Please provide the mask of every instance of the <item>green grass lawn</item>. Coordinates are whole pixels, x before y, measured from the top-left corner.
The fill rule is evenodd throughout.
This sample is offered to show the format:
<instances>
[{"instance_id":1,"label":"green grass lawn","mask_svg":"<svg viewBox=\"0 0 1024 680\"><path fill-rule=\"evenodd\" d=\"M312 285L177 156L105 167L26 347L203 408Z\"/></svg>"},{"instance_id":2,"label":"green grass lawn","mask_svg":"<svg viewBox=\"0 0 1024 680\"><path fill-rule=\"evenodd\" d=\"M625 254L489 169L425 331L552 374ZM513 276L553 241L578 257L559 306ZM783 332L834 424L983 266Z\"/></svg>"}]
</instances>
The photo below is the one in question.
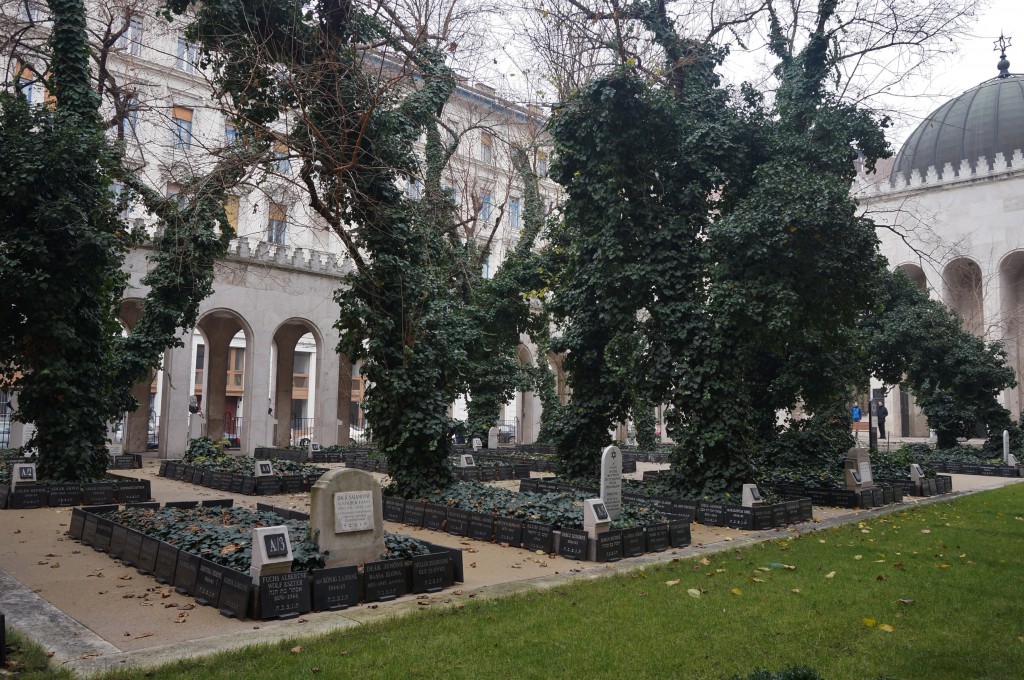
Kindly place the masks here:
<instances>
[{"instance_id":1,"label":"green grass lawn","mask_svg":"<svg viewBox=\"0 0 1024 680\"><path fill-rule=\"evenodd\" d=\"M780 533L779 540L702 558L682 560L618 576L505 599L470 603L316 638L308 638L167 666L146 674L150 678L227 678L268 679L324 677L389 678L725 678L761 667L776 669L798 663L814 667L826 678L1024 678L1024 484L1014 486L805 535ZM139 670L103 677L138 678Z\"/></svg>"}]
</instances>

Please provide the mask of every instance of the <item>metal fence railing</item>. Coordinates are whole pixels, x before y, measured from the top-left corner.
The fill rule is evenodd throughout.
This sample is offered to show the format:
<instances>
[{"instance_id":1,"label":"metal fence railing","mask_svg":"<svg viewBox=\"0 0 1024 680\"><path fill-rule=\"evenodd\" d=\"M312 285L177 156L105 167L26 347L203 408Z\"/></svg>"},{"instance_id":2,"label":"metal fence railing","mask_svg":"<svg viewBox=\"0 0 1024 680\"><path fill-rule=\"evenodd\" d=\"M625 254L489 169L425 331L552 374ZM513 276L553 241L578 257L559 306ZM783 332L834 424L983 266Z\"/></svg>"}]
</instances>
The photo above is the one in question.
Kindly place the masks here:
<instances>
[{"instance_id":1,"label":"metal fence railing","mask_svg":"<svg viewBox=\"0 0 1024 680\"><path fill-rule=\"evenodd\" d=\"M10 446L10 422L11 424L10 414L0 414L0 449L7 448Z\"/></svg>"},{"instance_id":2,"label":"metal fence railing","mask_svg":"<svg viewBox=\"0 0 1024 680\"><path fill-rule=\"evenodd\" d=\"M158 448L159 444L159 425L160 417L151 411L148 420L147 443L147 450L154 450Z\"/></svg>"},{"instance_id":3,"label":"metal fence railing","mask_svg":"<svg viewBox=\"0 0 1024 680\"><path fill-rule=\"evenodd\" d=\"M240 434L242 427L242 417L237 417L233 416L227 411L224 417L224 426L223 439L227 440L229 448L240 448L241 444L240 438Z\"/></svg>"},{"instance_id":4,"label":"metal fence railing","mask_svg":"<svg viewBox=\"0 0 1024 680\"><path fill-rule=\"evenodd\" d=\"M518 434L518 419L510 420L499 420L496 424L499 430L498 435L498 444L511 444L518 443L519 439Z\"/></svg>"},{"instance_id":5,"label":"metal fence railing","mask_svg":"<svg viewBox=\"0 0 1024 680\"><path fill-rule=\"evenodd\" d=\"M290 424L290 444L294 446L300 446L308 443L313 440L314 426L314 418L292 418Z\"/></svg>"}]
</instances>

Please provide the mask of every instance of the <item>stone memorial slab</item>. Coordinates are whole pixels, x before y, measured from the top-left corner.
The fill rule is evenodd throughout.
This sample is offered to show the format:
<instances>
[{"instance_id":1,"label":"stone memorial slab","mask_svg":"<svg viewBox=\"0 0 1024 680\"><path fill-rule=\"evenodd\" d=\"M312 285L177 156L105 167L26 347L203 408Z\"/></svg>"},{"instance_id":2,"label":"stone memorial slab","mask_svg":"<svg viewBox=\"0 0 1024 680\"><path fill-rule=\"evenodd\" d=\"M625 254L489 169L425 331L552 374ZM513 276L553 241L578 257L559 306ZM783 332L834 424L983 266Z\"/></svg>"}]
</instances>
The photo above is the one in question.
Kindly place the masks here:
<instances>
[{"instance_id":1,"label":"stone memorial slab","mask_svg":"<svg viewBox=\"0 0 1024 680\"><path fill-rule=\"evenodd\" d=\"M20 485L11 489L8 498L8 507L12 509L34 509L46 507L49 499L49 491L45 485L37 485L33 486L25 485Z\"/></svg>"},{"instance_id":2,"label":"stone memorial slab","mask_svg":"<svg viewBox=\"0 0 1024 680\"><path fill-rule=\"evenodd\" d=\"M486 482L491 481L496 481L498 478L498 471L496 467L492 466L479 468L480 481Z\"/></svg>"},{"instance_id":3,"label":"stone memorial slab","mask_svg":"<svg viewBox=\"0 0 1024 680\"><path fill-rule=\"evenodd\" d=\"M670 547L669 525L665 523L661 524L649 525L645 527L646 552L662 552Z\"/></svg>"},{"instance_id":4,"label":"stone memorial slab","mask_svg":"<svg viewBox=\"0 0 1024 680\"><path fill-rule=\"evenodd\" d=\"M16 489L22 486L34 485L37 481L36 466L34 463L14 463L11 467L11 482L12 488Z\"/></svg>"},{"instance_id":5,"label":"stone memorial slab","mask_svg":"<svg viewBox=\"0 0 1024 680\"><path fill-rule=\"evenodd\" d=\"M76 540L80 541L83 533L86 516L85 512L78 508L74 508L72 512L69 525L69 536L72 540Z\"/></svg>"},{"instance_id":6,"label":"stone memorial slab","mask_svg":"<svg viewBox=\"0 0 1024 680\"><path fill-rule=\"evenodd\" d=\"M532 551L543 551L551 554L554 550L554 543L553 528L551 525L527 520L523 522L523 548Z\"/></svg>"},{"instance_id":7,"label":"stone memorial slab","mask_svg":"<svg viewBox=\"0 0 1024 680\"><path fill-rule=\"evenodd\" d=\"M97 524L95 532L95 537L92 543L92 547L99 552L106 552L109 550L114 524L111 520L103 518L99 518Z\"/></svg>"},{"instance_id":8,"label":"stone memorial slab","mask_svg":"<svg viewBox=\"0 0 1024 680\"><path fill-rule=\"evenodd\" d=\"M198 507L200 501L170 501L165 503L165 507L171 508L186 509L190 509Z\"/></svg>"},{"instance_id":9,"label":"stone memorial slab","mask_svg":"<svg viewBox=\"0 0 1024 680\"><path fill-rule=\"evenodd\" d=\"M142 574L151 574L155 569L160 541L149 536L143 535L137 563L135 565L138 572Z\"/></svg>"},{"instance_id":10,"label":"stone memorial slab","mask_svg":"<svg viewBox=\"0 0 1024 680\"><path fill-rule=\"evenodd\" d=\"M106 553L115 559L120 559L125 551L125 543L128 539L128 527L121 524L115 524L113 532L111 534L111 547L106 549Z\"/></svg>"},{"instance_id":11,"label":"stone memorial slab","mask_svg":"<svg viewBox=\"0 0 1024 680\"><path fill-rule=\"evenodd\" d=\"M690 522L686 520L676 520L669 522L669 531L671 546L674 548L685 547L691 544L691 531Z\"/></svg>"},{"instance_id":12,"label":"stone memorial slab","mask_svg":"<svg viewBox=\"0 0 1024 680\"><path fill-rule=\"evenodd\" d=\"M82 501L82 489L80 484L70 483L51 483L48 489L48 505L52 507L59 507L79 505Z\"/></svg>"},{"instance_id":13,"label":"stone memorial slab","mask_svg":"<svg viewBox=\"0 0 1024 680\"><path fill-rule=\"evenodd\" d=\"M120 482L117 487L117 499L122 503L135 503L148 501L150 498L150 483L143 481L132 481L128 482Z\"/></svg>"},{"instance_id":14,"label":"stone memorial slab","mask_svg":"<svg viewBox=\"0 0 1024 680\"><path fill-rule=\"evenodd\" d=\"M691 500L673 500L671 503L671 511L665 514L692 522L696 521L697 510L700 502Z\"/></svg>"},{"instance_id":15,"label":"stone memorial slab","mask_svg":"<svg viewBox=\"0 0 1024 680\"><path fill-rule=\"evenodd\" d=\"M228 492L239 494L243 493L245 477L237 474L232 474L230 477L230 483L228 487Z\"/></svg>"},{"instance_id":16,"label":"stone memorial slab","mask_svg":"<svg viewBox=\"0 0 1024 680\"><path fill-rule=\"evenodd\" d=\"M424 508L423 527L430 530L441 531L443 527L447 514L447 507L440 505L427 503Z\"/></svg>"},{"instance_id":17,"label":"stone memorial slab","mask_svg":"<svg viewBox=\"0 0 1024 680\"><path fill-rule=\"evenodd\" d=\"M335 469L325 473L312 487L310 506L310 538L317 543L321 550L330 551L325 567L351 566L375 561L385 552L382 501L380 485L370 473L349 469Z\"/></svg>"},{"instance_id":18,"label":"stone memorial slab","mask_svg":"<svg viewBox=\"0 0 1024 680\"><path fill-rule=\"evenodd\" d=\"M213 484L213 479L215 471L207 469L202 471L199 483L203 486L208 488L212 488Z\"/></svg>"},{"instance_id":19,"label":"stone memorial slab","mask_svg":"<svg viewBox=\"0 0 1024 680\"><path fill-rule=\"evenodd\" d=\"M858 491L862 489L871 488L874 484L869 450L856 446L849 449L844 464L846 472L847 490Z\"/></svg>"},{"instance_id":20,"label":"stone memorial slab","mask_svg":"<svg viewBox=\"0 0 1024 680\"><path fill-rule=\"evenodd\" d=\"M293 556L288 526L283 525L268 527L257 527L252 530L252 555L249 573L253 581L258 581L263 577L269 574L287 573L291 571Z\"/></svg>"},{"instance_id":21,"label":"stone memorial slab","mask_svg":"<svg viewBox=\"0 0 1024 680\"><path fill-rule=\"evenodd\" d=\"M487 446L489 450L497 449L499 444L499 437L500 431L497 426L492 426L488 431L488 444Z\"/></svg>"},{"instance_id":22,"label":"stone memorial slab","mask_svg":"<svg viewBox=\"0 0 1024 680\"><path fill-rule=\"evenodd\" d=\"M274 476L264 476L255 479L256 487L256 494L261 495L274 495L280 493L281 487L281 478Z\"/></svg>"},{"instance_id":23,"label":"stone memorial slab","mask_svg":"<svg viewBox=\"0 0 1024 680\"><path fill-rule=\"evenodd\" d=\"M482 442L480 438L472 438L472 447L473 451L480 451L482 448Z\"/></svg>"},{"instance_id":24,"label":"stone memorial slab","mask_svg":"<svg viewBox=\"0 0 1024 680\"><path fill-rule=\"evenodd\" d=\"M742 530L753 530L753 508L749 507L728 507L725 511L726 527Z\"/></svg>"},{"instance_id":25,"label":"stone memorial slab","mask_svg":"<svg viewBox=\"0 0 1024 680\"><path fill-rule=\"evenodd\" d=\"M407 501L405 504L403 519L403 524L419 527L423 527L425 504L413 501Z\"/></svg>"},{"instance_id":26,"label":"stone memorial slab","mask_svg":"<svg viewBox=\"0 0 1024 680\"><path fill-rule=\"evenodd\" d=\"M460 476L465 481L482 481L483 477L481 469L476 467L472 467L470 468L464 468L460 469Z\"/></svg>"},{"instance_id":27,"label":"stone memorial slab","mask_svg":"<svg viewBox=\"0 0 1024 680\"><path fill-rule=\"evenodd\" d=\"M198 573L200 558L183 550L179 552L175 573L174 584L175 590L179 593L191 595L195 590L196 583L198 578Z\"/></svg>"},{"instance_id":28,"label":"stone memorial slab","mask_svg":"<svg viewBox=\"0 0 1024 680\"><path fill-rule=\"evenodd\" d=\"M383 497L383 520L397 523L401 523L403 519L405 504L405 499L394 497Z\"/></svg>"},{"instance_id":29,"label":"stone memorial slab","mask_svg":"<svg viewBox=\"0 0 1024 680\"><path fill-rule=\"evenodd\" d=\"M603 449L601 461L600 490L600 496L612 521L617 520L621 513L622 485L622 454L618 447L610 446Z\"/></svg>"},{"instance_id":30,"label":"stone memorial slab","mask_svg":"<svg viewBox=\"0 0 1024 680\"><path fill-rule=\"evenodd\" d=\"M742 491L742 507L754 507L763 504L763 498L756 484L744 484Z\"/></svg>"},{"instance_id":31,"label":"stone memorial slab","mask_svg":"<svg viewBox=\"0 0 1024 680\"><path fill-rule=\"evenodd\" d=\"M447 517L445 523L445 529L446 533L456 536L466 536L468 532L469 522L469 511L456 508L449 508L447 511Z\"/></svg>"},{"instance_id":32,"label":"stone memorial slab","mask_svg":"<svg viewBox=\"0 0 1024 680\"><path fill-rule=\"evenodd\" d=\"M563 557L574 560L585 560L587 557L588 545L588 534L585 530L571 529L561 529L558 544L558 554Z\"/></svg>"},{"instance_id":33,"label":"stone memorial slab","mask_svg":"<svg viewBox=\"0 0 1024 680\"><path fill-rule=\"evenodd\" d=\"M595 553L595 561L600 562L613 562L622 559L622 535L621 531L609 531L599 535L594 539Z\"/></svg>"},{"instance_id":34,"label":"stone memorial slab","mask_svg":"<svg viewBox=\"0 0 1024 680\"><path fill-rule=\"evenodd\" d=\"M475 467L476 465L473 455L469 454L461 454L458 467L463 468Z\"/></svg>"},{"instance_id":35,"label":"stone memorial slab","mask_svg":"<svg viewBox=\"0 0 1024 680\"><path fill-rule=\"evenodd\" d=\"M216 606L222 615L243 620L247 617L252 587L252 580L249 575L241 573L229 568L223 568L220 592Z\"/></svg>"},{"instance_id":36,"label":"stone memorial slab","mask_svg":"<svg viewBox=\"0 0 1024 680\"><path fill-rule=\"evenodd\" d=\"M265 575L260 578L259 586L260 598L260 619L283 619L294 618L311 610L310 582L309 572L305 571L282 573ZM316 570L320 571L333 571L331 570Z\"/></svg>"},{"instance_id":37,"label":"stone memorial slab","mask_svg":"<svg viewBox=\"0 0 1024 680\"><path fill-rule=\"evenodd\" d=\"M494 516L485 513L469 512L467 535L471 539L490 542L494 539Z\"/></svg>"},{"instance_id":38,"label":"stone memorial slab","mask_svg":"<svg viewBox=\"0 0 1024 680\"><path fill-rule=\"evenodd\" d=\"M337 534L372 530L374 521L374 500L372 491L334 492L334 533Z\"/></svg>"},{"instance_id":39,"label":"stone memorial slab","mask_svg":"<svg viewBox=\"0 0 1024 680\"><path fill-rule=\"evenodd\" d=\"M136 460L135 455L127 454L113 456L112 468L120 470L129 469L136 469Z\"/></svg>"},{"instance_id":40,"label":"stone memorial slab","mask_svg":"<svg viewBox=\"0 0 1024 680\"><path fill-rule=\"evenodd\" d=\"M86 515L84 527L81 539L81 543L84 545L92 546L95 540L96 532L99 518L94 513L89 513Z\"/></svg>"},{"instance_id":41,"label":"stone memorial slab","mask_svg":"<svg viewBox=\"0 0 1024 680\"><path fill-rule=\"evenodd\" d=\"M153 572L155 580L160 583L165 584L172 584L174 581L178 557L180 550L174 546L162 541L158 542L157 558Z\"/></svg>"},{"instance_id":42,"label":"stone memorial slab","mask_svg":"<svg viewBox=\"0 0 1024 680\"><path fill-rule=\"evenodd\" d=\"M242 480L241 489L240 493L247 495L253 495L256 493L257 483L257 478L253 477L244 477Z\"/></svg>"},{"instance_id":43,"label":"stone memorial slab","mask_svg":"<svg viewBox=\"0 0 1024 680\"><path fill-rule=\"evenodd\" d=\"M645 551L646 545L646 540L643 527L635 527L622 530L622 548L624 557L630 557L642 555Z\"/></svg>"},{"instance_id":44,"label":"stone memorial slab","mask_svg":"<svg viewBox=\"0 0 1024 680\"><path fill-rule=\"evenodd\" d=\"M366 602L386 601L398 598L406 594L407 590L406 570L404 560L383 560L385 561L365 562L364 567L364 586Z\"/></svg>"},{"instance_id":45,"label":"stone memorial slab","mask_svg":"<svg viewBox=\"0 0 1024 680\"><path fill-rule=\"evenodd\" d=\"M339 610L358 605L360 596L360 587L358 567L353 566L324 569L319 569L312 572L313 609L317 611L324 611Z\"/></svg>"},{"instance_id":46,"label":"stone memorial slab","mask_svg":"<svg viewBox=\"0 0 1024 680\"><path fill-rule=\"evenodd\" d=\"M412 557L412 593L429 593L438 592L453 585L453 566L449 555L445 553L434 553L436 554L418 555Z\"/></svg>"},{"instance_id":47,"label":"stone memorial slab","mask_svg":"<svg viewBox=\"0 0 1024 680\"><path fill-rule=\"evenodd\" d=\"M512 466L512 470L513 478L516 479L523 480L530 479L531 471L531 465L524 463L517 463Z\"/></svg>"},{"instance_id":48,"label":"stone memorial slab","mask_svg":"<svg viewBox=\"0 0 1024 680\"><path fill-rule=\"evenodd\" d=\"M198 604L210 606L216 606L219 600L220 591L223 578L224 567L200 558L193 596Z\"/></svg>"},{"instance_id":49,"label":"stone memorial slab","mask_svg":"<svg viewBox=\"0 0 1024 680\"><path fill-rule=\"evenodd\" d=\"M725 505L718 503L711 503L701 501L697 508L697 516L696 521L707 526L725 526Z\"/></svg>"},{"instance_id":50,"label":"stone memorial slab","mask_svg":"<svg viewBox=\"0 0 1024 680\"><path fill-rule=\"evenodd\" d=\"M254 477L263 477L274 475L272 462L268 460L259 460L254 462Z\"/></svg>"},{"instance_id":51,"label":"stone memorial slab","mask_svg":"<svg viewBox=\"0 0 1024 680\"><path fill-rule=\"evenodd\" d=\"M121 558L122 563L127 567L135 566L138 562L142 546L143 538L142 534L133 530L128 529Z\"/></svg>"},{"instance_id":52,"label":"stone memorial slab","mask_svg":"<svg viewBox=\"0 0 1024 680\"><path fill-rule=\"evenodd\" d=\"M87 506L96 505L108 504L113 502L115 488L112 483L95 483L84 485L82 503Z\"/></svg>"},{"instance_id":53,"label":"stone memorial slab","mask_svg":"<svg viewBox=\"0 0 1024 680\"><path fill-rule=\"evenodd\" d=\"M206 499L201 502L202 507L209 508L229 508L233 507L234 501L233 499Z\"/></svg>"},{"instance_id":54,"label":"stone memorial slab","mask_svg":"<svg viewBox=\"0 0 1024 680\"><path fill-rule=\"evenodd\" d=\"M305 479L300 475L286 475L281 477L281 493L290 494L304 493L306 490L306 486Z\"/></svg>"},{"instance_id":55,"label":"stone memorial slab","mask_svg":"<svg viewBox=\"0 0 1024 680\"><path fill-rule=\"evenodd\" d=\"M523 533L523 521L511 518L495 517L495 542L517 548L521 546Z\"/></svg>"}]
</instances>

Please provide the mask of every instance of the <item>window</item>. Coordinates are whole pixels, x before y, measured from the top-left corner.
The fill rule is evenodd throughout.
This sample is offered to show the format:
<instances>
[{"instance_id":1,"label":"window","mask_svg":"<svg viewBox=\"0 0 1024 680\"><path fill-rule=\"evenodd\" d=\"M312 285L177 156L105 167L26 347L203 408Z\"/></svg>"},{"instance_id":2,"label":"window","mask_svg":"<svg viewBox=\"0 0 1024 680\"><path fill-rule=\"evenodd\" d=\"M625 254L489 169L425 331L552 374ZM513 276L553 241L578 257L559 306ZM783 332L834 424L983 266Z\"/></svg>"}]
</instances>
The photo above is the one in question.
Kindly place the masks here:
<instances>
[{"instance_id":1,"label":"window","mask_svg":"<svg viewBox=\"0 0 1024 680\"><path fill-rule=\"evenodd\" d=\"M285 207L276 203L271 203L269 208L267 242L278 245L286 245L287 223L287 212Z\"/></svg>"},{"instance_id":2,"label":"window","mask_svg":"<svg viewBox=\"0 0 1024 680\"><path fill-rule=\"evenodd\" d=\"M173 149L190 149L192 141L192 133L193 111L184 107L174 106L172 114L174 124L173 133Z\"/></svg>"},{"instance_id":3,"label":"window","mask_svg":"<svg viewBox=\"0 0 1024 680\"><path fill-rule=\"evenodd\" d=\"M275 170L280 173L288 173L291 169L289 156L289 151L286 145L276 141L273 156L275 160L274 165Z\"/></svg>"},{"instance_id":4,"label":"window","mask_svg":"<svg viewBox=\"0 0 1024 680\"><path fill-rule=\"evenodd\" d=\"M115 48L128 51L131 55L138 56L141 54L142 37L142 22L141 18L132 18L127 20L127 25L122 24L122 32L115 42Z\"/></svg>"},{"instance_id":5,"label":"window","mask_svg":"<svg viewBox=\"0 0 1024 680\"><path fill-rule=\"evenodd\" d=\"M125 103L125 113L122 121L122 125L125 132L130 132L134 135L137 131L137 126L139 114L140 103L137 96L130 96Z\"/></svg>"},{"instance_id":6,"label":"window","mask_svg":"<svg viewBox=\"0 0 1024 680\"><path fill-rule=\"evenodd\" d=\"M238 228L239 202L239 196L227 196L224 203L224 208L226 215L228 224L237 234Z\"/></svg>"},{"instance_id":7,"label":"window","mask_svg":"<svg viewBox=\"0 0 1024 680\"><path fill-rule=\"evenodd\" d=\"M488 254L483 264L482 271L482 278L487 279L491 278L491 254Z\"/></svg>"},{"instance_id":8,"label":"window","mask_svg":"<svg viewBox=\"0 0 1024 680\"><path fill-rule=\"evenodd\" d=\"M536 158L536 171L538 176L542 177L546 177L548 173L548 157L546 153L538 150Z\"/></svg>"},{"instance_id":9,"label":"window","mask_svg":"<svg viewBox=\"0 0 1024 680\"><path fill-rule=\"evenodd\" d=\"M237 128L233 124L226 123L224 127L224 135L226 144L230 146L234 145L236 142L238 134Z\"/></svg>"},{"instance_id":10,"label":"window","mask_svg":"<svg viewBox=\"0 0 1024 680\"><path fill-rule=\"evenodd\" d=\"M458 188L454 186L448 185L443 186L444 191L449 193L453 205L458 205Z\"/></svg>"},{"instance_id":11,"label":"window","mask_svg":"<svg viewBox=\"0 0 1024 680\"><path fill-rule=\"evenodd\" d=\"M493 139L492 135L486 132L481 132L480 159L484 164L492 164L493 160Z\"/></svg>"},{"instance_id":12,"label":"window","mask_svg":"<svg viewBox=\"0 0 1024 680\"><path fill-rule=\"evenodd\" d=\"M188 206L188 196L181 193L181 186L176 183L168 183L166 186L165 193L166 197L171 198L181 207L185 207Z\"/></svg>"},{"instance_id":13,"label":"window","mask_svg":"<svg viewBox=\"0 0 1024 680\"><path fill-rule=\"evenodd\" d=\"M486 222L490 220L492 211L491 199L491 195L489 191L481 194L480 201L479 220Z\"/></svg>"},{"instance_id":14,"label":"window","mask_svg":"<svg viewBox=\"0 0 1024 680\"><path fill-rule=\"evenodd\" d=\"M229 358L227 376L227 388L240 388L244 387L243 382L244 360L245 352L245 348L229 348Z\"/></svg>"},{"instance_id":15,"label":"window","mask_svg":"<svg viewBox=\"0 0 1024 680\"><path fill-rule=\"evenodd\" d=\"M124 195L125 188L123 184L119 182L111 183L110 189L115 206L119 208L118 216L122 218L128 218L129 206Z\"/></svg>"},{"instance_id":16,"label":"window","mask_svg":"<svg viewBox=\"0 0 1024 680\"><path fill-rule=\"evenodd\" d=\"M407 175L406 180L407 184L406 191L408 197L414 199L418 199L422 197L423 189L422 179L409 177Z\"/></svg>"},{"instance_id":17,"label":"window","mask_svg":"<svg viewBox=\"0 0 1024 680\"><path fill-rule=\"evenodd\" d=\"M514 196L510 198L509 207L509 223L511 227L517 230L521 228L521 202L519 197Z\"/></svg>"},{"instance_id":18,"label":"window","mask_svg":"<svg viewBox=\"0 0 1024 680\"><path fill-rule=\"evenodd\" d=\"M197 55L196 46L188 41L183 37L179 37L177 41L177 59L174 67L187 73L193 73L195 70L195 66L197 59Z\"/></svg>"},{"instance_id":19,"label":"window","mask_svg":"<svg viewBox=\"0 0 1024 680\"><path fill-rule=\"evenodd\" d=\"M26 99L27 103L31 105L39 103L39 98L35 96L35 85L33 81L31 72L26 69L23 73L27 75L22 75L19 79L18 87L20 92Z\"/></svg>"}]
</instances>

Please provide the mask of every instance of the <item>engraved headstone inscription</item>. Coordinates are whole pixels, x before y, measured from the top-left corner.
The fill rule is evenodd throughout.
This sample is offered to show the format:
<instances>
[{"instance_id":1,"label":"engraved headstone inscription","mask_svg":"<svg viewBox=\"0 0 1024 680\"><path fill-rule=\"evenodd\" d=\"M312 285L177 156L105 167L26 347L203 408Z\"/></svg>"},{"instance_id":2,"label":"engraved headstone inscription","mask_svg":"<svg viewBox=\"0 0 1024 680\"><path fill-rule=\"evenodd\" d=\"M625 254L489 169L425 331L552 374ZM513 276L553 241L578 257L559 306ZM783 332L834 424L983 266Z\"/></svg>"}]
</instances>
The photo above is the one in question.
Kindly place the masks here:
<instances>
[{"instance_id":1,"label":"engraved headstone inscription","mask_svg":"<svg viewBox=\"0 0 1024 680\"><path fill-rule=\"evenodd\" d=\"M352 566L324 569L319 569L312 572L313 588L313 608L317 611L327 611L348 608L359 604L360 589L358 567Z\"/></svg>"},{"instance_id":2,"label":"engraved headstone inscription","mask_svg":"<svg viewBox=\"0 0 1024 680\"><path fill-rule=\"evenodd\" d=\"M414 593L427 593L438 592L453 584L453 572L452 561L448 554L438 553L434 554L412 556L412 577Z\"/></svg>"},{"instance_id":3,"label":"engraved headstone inscription","mask_svg":"<svg viewBox=\"0 0 1024 680\"><path fill-rule=\"evenodd\" d=\"M310 578L308 570L284 573L263 575L260 579L260 618L269 619L273 618L282 619L292 618L310 611L311 606L310 595Z\"/></svg>"},{"instance_id":4,"label":"engraved headstone inscription","mask_svg":"<svg viewBox=\"0 0 1024 680\"><path fill-rule=\"evenodd\" d=\"M366 602L386 601L391 600L406 594L407 589L405 564L403 560L385 560L364 563L364 580L365 598Z\"/></svg>"}]
</instances>

